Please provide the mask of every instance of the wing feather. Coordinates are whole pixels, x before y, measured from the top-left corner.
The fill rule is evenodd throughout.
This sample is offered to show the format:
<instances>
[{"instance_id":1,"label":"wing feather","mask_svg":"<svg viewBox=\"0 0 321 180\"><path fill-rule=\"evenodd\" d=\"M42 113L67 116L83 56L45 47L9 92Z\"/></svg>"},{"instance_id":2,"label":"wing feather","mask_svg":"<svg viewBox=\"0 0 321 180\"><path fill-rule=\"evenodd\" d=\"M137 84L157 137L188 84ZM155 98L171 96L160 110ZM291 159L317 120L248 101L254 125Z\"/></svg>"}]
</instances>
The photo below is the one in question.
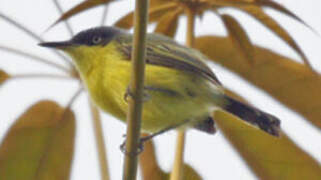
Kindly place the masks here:
<instances>
[{"instance_id":1,"label":"wing feather","mask_svg":"<svg viewBox=\"0 0 321 180\"><path fill-rule=\"evenodd\" d=\"M194 49L185 47L166 37L161 35L155 34L147 34L146 51L146 63L154 65L162 66L188 72L194 73L203 77L207 79L216 85L222 85L210 68L206 65L205 60L207 58L198 51ZM120 45L119 47L122 52L129 57L130 60L132 49L132 36L129 34L124 34L117 37L116 40Z\"/></svg>"}]
</instances>

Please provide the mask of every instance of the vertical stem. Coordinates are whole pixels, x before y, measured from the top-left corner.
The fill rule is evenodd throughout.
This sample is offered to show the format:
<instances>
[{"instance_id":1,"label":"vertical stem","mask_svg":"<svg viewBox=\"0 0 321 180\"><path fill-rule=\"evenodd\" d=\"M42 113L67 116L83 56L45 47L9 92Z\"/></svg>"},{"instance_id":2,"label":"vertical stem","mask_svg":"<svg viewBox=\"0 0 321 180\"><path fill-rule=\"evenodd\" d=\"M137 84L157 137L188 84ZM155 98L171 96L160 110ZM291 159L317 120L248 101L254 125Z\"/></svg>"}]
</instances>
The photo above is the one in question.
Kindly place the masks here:
<instances>
[{"instance_id":1,"label":"vertical stem","mask_svg":"<svg viewBox=\"0 0 321 180\"><path fill-rule=\"evenodd\" d=\"M139 145L140 131L143 102L144 71L145 69L145 53L146 35L146 31L148 19L148 0L136 0L135 8L134 23L135 24L134 31L133 47L132 56L132 64L131 81L129 86L130 96L128 100L128 105L129 107L127 117L127 128L126 151L124 163L123 180L136 180L137 171L138 157L137 153Z\"/></svg>"},{"instance_id":2,"label":"vertical stem","mask_svg":"<svg viewBox=\"0 0 321 180\"><path fill-rule=\"evenodd\" d=\"M176 148L174 164L171 175L170 176L170 180L181 180L183 176L183 171L184 171L183 167L184 163L184 158L185 140L185 132L184 130L181 130L177 131L177 133Z\"/></svg>"},{"instance_id":3,"label":"vertical stem","mask_svg":"<svg viewBox=\"0 0 321 180\"><path fill-rule=\"evenodd\" d=\"M100 115L98 110L91 101L89 98L89 100L90 106L94 128L96 143L96 145L98 153L100 168L101 179L104 180L109 180L109 171L107 157L106 152L107 154L107 152L104 140L102 127Z\"/></svg>"},{"instance_id":4,"label":"vertical stem","mask_svg":"<svg viewBox=\"0 0 321 180\"><path fill-rule=\"evenodd\" d=\"M184 169L183 170L184 160L185 138L185 131L183 130L179 130L177 135L176 150L174 164L170 178L170 180L181 180L182 178L183 173ZM195 21L195 13L192 8L188 8L186 9L187 21L187 27L186 42L186 46L191 47L193 47L195 37L194 33Z\"/></svg>"},{"instance_id":5,"label":"vertical stem","mask_svg":"<svg viewBox=\"0 0 321 180\"><path fill-rule=\"evenodd\" d=\"M195 19L195 11L194 13L193 9L187 9L186 11L187 19L188 23L187 21L187 27L186 42L186 46L191 47L195 46L194 45L195 33L194 35Z\"/></svg>"}]
</instances>

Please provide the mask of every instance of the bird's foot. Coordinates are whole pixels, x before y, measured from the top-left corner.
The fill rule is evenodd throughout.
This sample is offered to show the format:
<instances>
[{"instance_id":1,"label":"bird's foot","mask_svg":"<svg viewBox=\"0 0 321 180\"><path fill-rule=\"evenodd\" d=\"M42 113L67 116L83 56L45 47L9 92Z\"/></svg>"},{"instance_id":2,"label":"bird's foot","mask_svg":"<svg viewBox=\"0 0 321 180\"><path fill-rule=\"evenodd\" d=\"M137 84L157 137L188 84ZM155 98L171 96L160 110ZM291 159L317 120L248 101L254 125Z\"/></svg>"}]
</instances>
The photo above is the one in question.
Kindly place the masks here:
<instances>
[{"instance_id":1,"label":"bird's foot","mask_svg":"<svg viewBox=\"0 0 321 180\"><path fill-rule=\"evenodd\" d=\"M132 156L136 156L143 152L144 148L144 144L145 140L143 139L139 139L139 142L137 150L134 152L128 152L126 149L126 139L120 146L120 148L121 152L127 155Z\"/></svg>"},{"instance_id":2,"label":"bird's foot","mask_svg":"<svg viewBox=\"0 0 321 180\"><path fill-rule=\"evenodd\" d=\"M126 92L124 96L125 103L126 102L128 102L128 97L133 97L134 96L129 87L127 87ZM149 94L145 92L145 91L144 89L143 96L143 102L145 102L149 100L150 100L150 95Z\"/></svg>"}]
</instances>

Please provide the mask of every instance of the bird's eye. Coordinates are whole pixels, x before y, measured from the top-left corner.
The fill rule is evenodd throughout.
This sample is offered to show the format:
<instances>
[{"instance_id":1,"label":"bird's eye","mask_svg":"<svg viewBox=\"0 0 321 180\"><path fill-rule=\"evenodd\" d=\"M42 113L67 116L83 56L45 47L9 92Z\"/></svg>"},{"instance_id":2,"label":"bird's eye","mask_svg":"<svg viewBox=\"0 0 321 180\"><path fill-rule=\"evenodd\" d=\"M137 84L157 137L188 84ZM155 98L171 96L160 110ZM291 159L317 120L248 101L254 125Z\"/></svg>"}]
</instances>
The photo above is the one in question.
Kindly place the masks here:
<instances>
[{"instance_id":1,"label":"bird's eye","mask_svg":"<svg viewBox=\"0 0 321 180\"><path fill-rule=\"evenodd\" d=\"M94 38L93 36L92 43L95 44L99 44L102 40L103 39L99 36L95 36Z\"/></svg>"}]
</instances>

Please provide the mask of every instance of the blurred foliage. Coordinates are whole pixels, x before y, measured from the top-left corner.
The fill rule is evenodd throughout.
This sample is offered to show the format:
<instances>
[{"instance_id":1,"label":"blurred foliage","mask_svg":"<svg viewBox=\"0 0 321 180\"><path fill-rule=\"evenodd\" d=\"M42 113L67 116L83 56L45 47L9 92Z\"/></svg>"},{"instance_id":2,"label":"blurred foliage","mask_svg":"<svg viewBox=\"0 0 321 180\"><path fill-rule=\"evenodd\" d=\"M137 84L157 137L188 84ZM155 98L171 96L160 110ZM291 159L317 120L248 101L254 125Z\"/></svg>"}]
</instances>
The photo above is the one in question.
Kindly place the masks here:
<instances>
[{"instance_id":1,"label":"blurred foliage","mask_svg":"<svg viewBox=\"0 0 321 180\"><path fill-rule=\"evenodd\" d=\"M143 179L148 180L152 179L155 180L169 180L170 176L170 173L164 172L159 166L157 160L155 151L155 147L153 143L153 141L147 141L144 145L144 150L140 156L140 167L141 165ZM187 164L184 164L184 170L183 179L186 180L199 180L203 179L201 177L194 168ZM146 136L149 134L144 134L141 136Z\"/></svg>"},{"instance_id":2,"label":"blurred foliage","mask_svg":"<svg viewBox=\"0 0 321 180\"><path fill-rule=\"evenodd\" d=\"M102 5L107 4L115 0L86 0L81 3L77 5L71 9L67 12L64 13L51 27L60 22L66 20L71 17L77 14L82 12L82 11L90 9L98 5Z\"/></svg>"},{"instance_id":3,"label":"blurred foliage","mask_svg":"<svg viewBox=\"0 0 321 180\"><path fill-rule=\"evenodd\" d=\"M34 105L23 114L14 124L9 130L0 147L0 179L7 180L65 180L69 179L72 159L74 150L75 120L74 114L68 109L60 108L55 102L49 101L41 101Z\"/></svg>"},{"instance_id":4,"label":"blurred foliage","mask_svg":"<svg viewBox=\"0 0 321 180\"><path fill-rule=\"evenodd\" d=\"M174 22L180 17L180 15L186 14L186 11L191 10L197 14L197 15L201 16L208 11L217 14L219 9L229 7L235 8L247 13L255 18L273 32L277 35L298 53L306 64L312 69L312 68L306 56L305 55L290 35L271 17L263 11L262 7L269 7L282 13L298 21L306 26L312 30L307 24L293 13L282 6L271 0L250 0L252 1L244 0L206 0L202 1L198 0L178 0L174 1L168 0L151 0L151 4L149 13L151 17L157 14L158 19L167 16L172 13L179 11L181 13L171 20ZM132 13L130 13L114 24L117 26L123 28L130 28L132 25ZM237 41L236 46L238 48L241 44L241 49L246 56L251 57L251 54L249 50L249 44L244 41ZM244 33L232 33L234 38L235 39L246 40ZM176 32L177 27L172 27L176 29L167 29L167 31L162 31L162 33L166 35L170 32ZM231 29L229 25L231 25L231 17L229 17L229 24L225 23L230 33ZM149 22L155 22L160 23L161 21L155 18L151 18ZM162 26L167 26L173 22L168 21L167 20L167 25ZM234 26L235 27L236 22L233 22Z\"/></svg>"},{"instance_id":5,"label":"blurred foliage","mask_svg":"<svg viewBox=\"0 0 321 180\"><path fill-rule=\"evenodd\" d=\"M321 165L308 154L301 149L283 132L279 138L267 134L251 126L240 121L232 115L218 110L213 116L218 126L225 136L246 162L259 179L280 179L284 180L317 179L321 176ZM243 98L231 91L225 90L226 94L242 102L247 103Z\"/></svg>"},{"instance_id":6,"label":"blurred foliage","mask_svg":"<svg viewBox=\"0 0 321 180\"><path fill-rule=\"evenodd\" d=\"M4 71L0 69L0 85L4 83L10 76Z\"/></svg>"},{"instance_id":7,"label":"blurred foliage","mask_svg":"<svg viewBox=\"0 0 321 180\"><path fill-rule=\"evenodd\" d=\"M155 32L174 37L178 28L179 18L189 12L201 17L207 12L213 13L221 17L230 37L203 36L195 39L195 47L215 62L227 68L268 93L273 97L285 105L303 116L314 125L321 129L321 96L319 92L321 88L321 80L320 75L312 71L311 65L305 55L294 40L281 25L263 10L264 7L269 7L290 17L305 25L313 31L306 23L285 7L271 0L150 0L149 17L149 23L156 23ZM10 180L15 179L69 179L74 142L75 120L73 114L69 109L59 107L56 103L49 101L41 101L25 112L14 124L9 130L0 147L0 179ZM284 132L281 138L275 138L267 135L249 125L243 123L233 116L223 112L217 112L214 117L219 127L227 139L239 153L256 175L262 179L319 179L321 170L320 164L296 145L292 141ZM253 45L243 28L234 17L226 14L221 14L219 10L228 7L243 11L256 19L279 37L300 55L305 64L301 64L266 49ZM153 142L146 142L144 151L140 157L140 162L144 179L169 179L169 173L164 172L157 163ZM121 0L85 0L63 14L53 25L94 7L120 1ZM0 46L4 50L34 59L65 72L74 79L80 79L75 74L74 69L69 69L50 62L44 58L26 53L15 49ZM37 40L42 41L41 37L2 13L0 13L0 17ZM129 12L116 22L115 26L126 29L133 27L133 12ZM184 164L184 179L191 180L203 179L190 165ZM0 69L0 84L4 83L10 76L4 71ZM54 52L61 57L60 53Z\"/></svg>"},{"instance_id":8,"label":"blurred foliage","mask_svg":"<svg viewBox=\"0 0 321 180\"><path fill-rule=\"evenodd\" d=\"M273 137L240 121L231 115L222 111L215 112L214 118L218 125L218 126L225 136L231 143L244 159L251 169L259 179L271 179L294 180L308 179L313 180L318 180L321 176L321 168L320 164L296 145L288 136L282 133L280 138Z\"/></svg>"},{"instance_id":9,"label":"blurred foliage","mask_svg":"<svg viewBox=\"0 0 321 180\"><path fill-rule=\"evenodd\" d=\"M232 41L228 38L212 36L205 36L203 37L196 38L196 48L202 52L215 62L222 65L227 68L236 73L253 84L262 89L281 102L285 105L304 116L307 120L319 128L321 128L321 123L320 119L321 115L321 96L320 92L321 86L321 77L313 72L306 66L266 49L255 46L255 57L253 65L249 65L246 60L239 56L238 52L234 47Z\"/></svg>"},{"instance_id":10,"label":"blurred foliage","mask_svg":"<svg viewBox=\"0 0 321 180\"><path fill-rule=\"evenodd\" d=\"M239 51L239 54L243 55L245 60L247 60L249 64L252 64L253 63L254 53L254 49L252 43L251 43L249 38L246 33L242 28L240 24L231 16L227 15L222 15L222 19L224 24L228 31L228 33L231 39Z\"/></svg>"}]
</instances>

